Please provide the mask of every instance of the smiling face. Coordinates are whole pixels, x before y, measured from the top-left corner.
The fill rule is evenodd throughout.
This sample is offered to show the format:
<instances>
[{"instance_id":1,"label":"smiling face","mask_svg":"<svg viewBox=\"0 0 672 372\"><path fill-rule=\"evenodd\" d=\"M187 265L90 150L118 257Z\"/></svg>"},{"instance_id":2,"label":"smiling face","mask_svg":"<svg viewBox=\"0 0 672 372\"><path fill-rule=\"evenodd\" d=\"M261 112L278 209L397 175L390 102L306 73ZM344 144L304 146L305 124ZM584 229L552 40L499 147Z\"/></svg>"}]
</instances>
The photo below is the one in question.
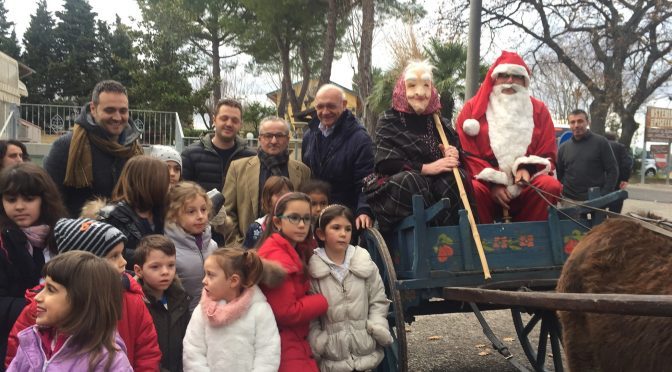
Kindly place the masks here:
<instances>
[{"instance_id":1,"label":"smiling face","mask_svg":"<svg viewBox=\"0 0 672 372\"><path fill-rule=\"evenodd\" d=\"M24 228L32 226L39 220L41 212L42 200L41 196L34 196L12 195L4 194L2 196L2 200L4 211L8 218L14 222L19 228Z\"/></svg>"},{"instance_id":2,"label":"smiling face","mask_svg":"<svg viewBox=\"0 0 672 372\"><path fill-rule=\"evenodd\" d=\"M229 276L225 272L214 257L210 256L205 261L204 266L205 276L202 282L204 288L209 297L214 301L224 300L230 302L239 296L242 290L240 276L235 273Z\"/></svg>"},{"instance_id":3,"label":"smiling face","mask_svg":"<svg viewBox=\"0 0 672 372\"><path fill-rule=\"evenodd\" d=\"M147 286L155 292L153 294L157 299L161 297L164 291L168 289L174 280L176 273L176 255L169 256L159 249L152 249L147 256L145 263L141 266L135 264L134 269L137 276L142 279Z\"/></svg>"},{"instance_id":4,"label":"smiling face","mask_svg":"<svg viewBox=\"0 0 672 372\"><path fill-rule=\"evenodd\" d=\"M208 215L207 202L204 197L199 195L187 200L184 204L178 216L177 223L184 231L192 235L197 235L203 233L203 232L207 226L208 220Z\"/></svg>"},{"instance_id":5,"label":"smiling face","mask_svg":"<svg viewBox=\"0 0 672 372\"><path fill-rule=\"evenodd\" d=\"M45 326L58 328L68 316L71 310L71 305L68 296L68 291L64 286L52 280L50 276L45 277L45 287L36 295L35 300L37 305L36 324L41 326Z\"/></svg>"},{"instance_id":6,"label":"smiling face","mask_svg":"<svg viewBox=\"0 0 672 372\"><path fill-rule=\"evenodd\" d=\"M428 106L432 91L432 80L431 72L420 68L417 68L406 71L404 78L405 79L406 97L409 104L417 114L422 114Z\"/></svg>"},{"instance_id":7,"label":"smiling face","mask_svg":"<svg viewBox=\"0 0 672 372\"><path fill-rule=\"evenodd\" d=\"M99 96L99 101L97 105L90 103L91 115L96 123L104 129L113 140L117 140L128 124L129 114L129 109L128 98L124 93L110 92L102 92Z\"/></svg>"},{"instance_id":8,"label":"smiling face","mask_svg":"<svg viewBox=\"0 0 672 372\"><path fill-rule=\"evenodd\" d=\"M215 117L213 125L214 127L214 133L213 144L220 148L228 148L233 145L235 138L242 126L242 114L240 109L236 107L225 105L221 105Z\"/></svg>"},{"instance_id":9,"label":"smiling face","mask_svg":"<svg viewBox=\"0 0 672 372\"><path fill-rule=\"evenodd\" d=\"M344 99L343 92L336 88L326 88L328 89L318 90L315 98L314 105L318 118L323 125L328 128L334 125L345 110L347 105L347 100Z\"/></svg>"},{"instance_id":10,"label":"smiling face","mask_svg":"<svg viewBox=\"0 0 672 372\"><path fill-rule=\"evenodd\" d=\"M588 130L589 122L587 118L583 113L572 115L574 114L570 114L568 118L570 130L571 130L575 139L579 140L583 138L586 134Z\"/></svg>"}]
</instances>

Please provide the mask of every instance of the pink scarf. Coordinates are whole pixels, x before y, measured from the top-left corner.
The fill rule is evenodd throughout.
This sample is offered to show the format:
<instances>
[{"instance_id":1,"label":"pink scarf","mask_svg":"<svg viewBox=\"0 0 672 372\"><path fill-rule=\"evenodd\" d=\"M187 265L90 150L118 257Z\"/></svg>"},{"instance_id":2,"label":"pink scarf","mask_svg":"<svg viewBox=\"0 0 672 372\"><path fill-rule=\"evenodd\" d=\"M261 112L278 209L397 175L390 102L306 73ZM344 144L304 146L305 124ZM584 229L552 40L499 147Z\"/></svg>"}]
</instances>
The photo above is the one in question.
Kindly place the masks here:
<instances>
[{"instance_id":1,"label":"pink scarf","mask_svg":"<svg viewBox=\"0 0 672 372\"><path fill-rule=\"evenodd\" d=\"M404 74L402 73L398 79L394 88L393 93L392 106L397 111L409 114L416 114L415 110L409 105L406 95L406 90ZM438 92L434 86L432 86L431 96L427 106L424 112L419 115L430 115L440 110L441 108L440 98Z\"/></svg>"},{"instance_id":2,"label":"pink scarf","mask_svg":"<svg viewBox=\"0 0 672 372\"><path fill-rule=\"evenodd\" d=\"M26 247L30 254L33 255L33 250L38 249L42 250L45 245L46 236L50 233L50 227L47 225L37 225L25 228L21 228L27 239Z\"/></svg>"},{"instance_id":3,"label":"pink scarf","mask_svg":"<svg viewBox=\"0 0 672 372\"><path fill-rule=\"evenodd\" d=\"M244 315L248 310L251 304L252 297L255 289L253 287L244 289L241 295L232 301L228 303L221 304L211 299L205 289L202 292L200 303L204 314L208 320L210 325L216 327L225 326L230 324Z\"/></svg>"}]
</instances>

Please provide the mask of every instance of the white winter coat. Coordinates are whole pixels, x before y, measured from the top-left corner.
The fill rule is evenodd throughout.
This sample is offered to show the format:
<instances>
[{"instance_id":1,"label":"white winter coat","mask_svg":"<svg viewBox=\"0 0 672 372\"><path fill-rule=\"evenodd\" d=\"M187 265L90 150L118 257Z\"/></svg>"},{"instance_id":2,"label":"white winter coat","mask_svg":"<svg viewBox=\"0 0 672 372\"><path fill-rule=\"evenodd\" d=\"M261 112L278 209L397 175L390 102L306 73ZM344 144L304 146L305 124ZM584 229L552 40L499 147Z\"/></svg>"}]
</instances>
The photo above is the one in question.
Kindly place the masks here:
<instances>
[{"instance_id":1,"label":"white winter coat","mask_svg":"<svg viewBox=\"0 0 672 372\"><path fill-rule=\"evenodd\" d=\"M264 295L256 285L246 290L250 297L245 301L245 293L229 304L222 300L218 304L211 300L204 291L199 304L196 308L189 323L183 343L183 367L185 372L192 371L205 372L209 371L256 372L276 372L280 364L280 338L273 312Z\"/></svg>"},{"instance_id":2,"label":"white winter coat","mask_svg":"<svg viewBox=\"0 0 672 372\"><path fill-rule=\"evenodd\" d=\"M390 301L386 297L383 284L377 267L366 250L358 246L347 248L355 250L349 263L348 271L341 284L332 272L329 259L316 254L312 256L309 263L309 270L311 277L311 290L317 293L322 293L327 299L329 306L328 313L310 324L309 341L319 363L321 371L345 371L374 369L382 360L384 355L382 346L390 345L393 340L389 330L387 315Z\"/></svg>"}]
</instances>

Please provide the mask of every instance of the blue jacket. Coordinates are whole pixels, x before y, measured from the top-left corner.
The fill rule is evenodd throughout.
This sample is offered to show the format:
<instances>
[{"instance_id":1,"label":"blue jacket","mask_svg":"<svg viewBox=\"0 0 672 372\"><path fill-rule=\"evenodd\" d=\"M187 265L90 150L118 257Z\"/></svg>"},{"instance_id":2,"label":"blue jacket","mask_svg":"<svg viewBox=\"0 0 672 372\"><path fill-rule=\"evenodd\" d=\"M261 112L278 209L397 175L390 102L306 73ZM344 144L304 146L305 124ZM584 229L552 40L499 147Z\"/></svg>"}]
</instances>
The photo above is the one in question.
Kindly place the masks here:
<instances>
[{"instance_id":1,"label":"blue jacket","mask_svg":"<svg viewBox=\"0 0 672 372\"><path fill-rule=\"evenodd\" d=\"M309 130L305 132L302 145L302 160L311 170L313 177L328 182L331 186L331 192L330 203L337 203L342 204L350 208L356 216L363 214L373 216L362 191L363 179L374 171L374 149L372 140L364 127L360 124L351 111L346 109L335 124L333 132L325 138L319 128L319 119L315 118L308 124Z\"/></svg>"}]
</instances>

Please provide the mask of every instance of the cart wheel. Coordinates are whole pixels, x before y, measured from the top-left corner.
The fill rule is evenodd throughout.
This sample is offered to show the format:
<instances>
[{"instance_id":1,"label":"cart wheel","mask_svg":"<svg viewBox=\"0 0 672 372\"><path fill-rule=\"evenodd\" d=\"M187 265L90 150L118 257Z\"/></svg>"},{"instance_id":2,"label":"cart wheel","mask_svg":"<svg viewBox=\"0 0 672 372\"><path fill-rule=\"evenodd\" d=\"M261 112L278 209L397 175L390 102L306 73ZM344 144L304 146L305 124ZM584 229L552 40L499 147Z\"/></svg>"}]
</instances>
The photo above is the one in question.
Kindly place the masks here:
<instances>
[{"instance_id":1,"label":"cart wheel","mask_svg":"<svg viewBox=\"0 0 672 372\"><path fill-rule=\"evenodd\" d=\"M397 279L396 274L391 256L387 246L379 231L375 228L370 228L363 233L366 246L373 260L379 268L382 279L385 286L386 295L392 301L388 315L388 320L390 323L390 328L394 341L391 345L385 348L385 358L379 366L377 370L383 372L399 371L404 372L408 371L408 361L407 346L405 326L404 311L401 300L400 292L395 285Z\"/></svg>"},{"instance_id":2,"label":"cart wheel","mask_svg":"<svg viewBox=\"0 0 672 372\"><path fill-rule=\"evenodd\" d=\"M546 372L545 363L548 352L548 344L550 339L551 350L553 361L554 371L559 372L564 371L563 367L561 347L561 327L558 319L554 311L544 310L528 310L520 308L513 308L511 309L514 326L519 340L527 358L534 368L536 372ZM532 331L539 326L539 340L536 349L532 346L531 337ZM521 314L525 313L533 315L525 324Z\"/></svg>"}]
</instances>

